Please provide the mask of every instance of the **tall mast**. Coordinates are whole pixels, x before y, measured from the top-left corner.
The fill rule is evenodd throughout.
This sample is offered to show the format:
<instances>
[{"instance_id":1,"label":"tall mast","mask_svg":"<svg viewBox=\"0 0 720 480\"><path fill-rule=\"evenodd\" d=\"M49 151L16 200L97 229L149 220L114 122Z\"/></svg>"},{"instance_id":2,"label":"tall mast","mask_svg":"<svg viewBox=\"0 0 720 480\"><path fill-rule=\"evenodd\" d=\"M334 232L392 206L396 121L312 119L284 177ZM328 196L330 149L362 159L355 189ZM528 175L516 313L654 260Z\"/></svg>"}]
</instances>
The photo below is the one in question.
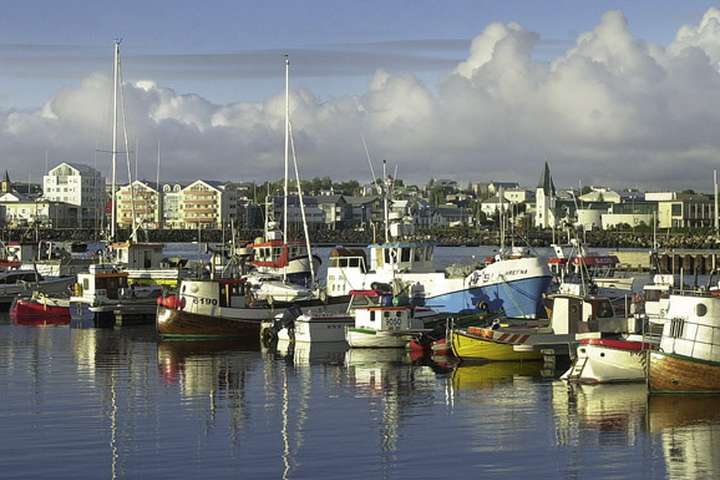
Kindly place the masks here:
<instances>
[{"instance_id":1,"label":"tall mast","mask_svg":"<svg viewBox=\"0 0 720 480\"><path fill-rule=\"evenodd\" d=\"M156 183L156 189L157 193L156 208L158 212L158 225L162 224L164 219L162 209L162 205L161 196L162 196L160 184L160 143L158 140L157 145L157 160ZM164 227L164 225L161 226Z\"/></svg>"},{"instance_id":2,"label":"tall mast","mask_svg":"<svg viewBox=\"0 0 720 480\"><path fill-rule=\"evenodd\" d=\"M110 237L111 241L115 241L116 221L116 173L117 151L117 118L118 100L117 102L118 86L119 52L120 40L115 40L114 45L113 81L113 114L112 137L112 175L111 198L111 233Z\"/></svg>"},{"instance_id":3,"label":"tall mast","mask_svg":"<svg viewBox=\"0 0 720 480\"><path fill-rule=\"evenodd\" d=\"M389 192L389 181L387 177L387 164L386 160L383 160L383 180L384 214L385 236L385 241L386 243L390 241L389 212L388 198Z\"/></svg>"},{"instance_id":4,"label":"tall mast","mask_svg":"<svg viewBox=\"0 0 720 480\"><path fill-rule=\"evenodd\" d=\"M283 222L283 239L284 247L287 248L288 236L288 200L289 178L289 127L290 129L289 118L290 111L289 102L289 58L286 53L285 57L285 134L284 157L284 199ZM287 266L283 266L283 280L287 279Z\"/></svg>"},{"instance_id":5,"label":"tall mast","mask_svg":"<svg viewBox=\"0 0 720 480\"><path fill-rule=\"evenodd\" d=\"M284 243L287 244L288 238L288 200L289 178L289 60L288 55L285 55L285 135L284 158L284 210L283 227Z\"/></svg>"},{"instance_id":6,"label":"tall mast","mask_svg":"<svg viewBox=\"0 0 720 480\"><path fill-rule=\"evenodd\" d=\"M719 213L718 184L718 179L717 170L713 170L714 178L714 225L716 237L720 232L720 220Z\"/></svg>"}]
</instances>

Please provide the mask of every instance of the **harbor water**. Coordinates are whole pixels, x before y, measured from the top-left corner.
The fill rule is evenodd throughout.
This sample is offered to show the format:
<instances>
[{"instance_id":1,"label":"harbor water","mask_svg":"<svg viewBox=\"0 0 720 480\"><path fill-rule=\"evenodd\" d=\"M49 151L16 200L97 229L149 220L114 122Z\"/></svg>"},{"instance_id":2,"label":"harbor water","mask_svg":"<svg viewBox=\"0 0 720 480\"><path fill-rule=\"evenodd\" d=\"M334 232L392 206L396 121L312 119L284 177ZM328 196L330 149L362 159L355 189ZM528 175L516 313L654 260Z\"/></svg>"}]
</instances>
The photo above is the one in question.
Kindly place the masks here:
<instances>
[{"instance_id":1,"label":"harbor water","mask_svg":"<svg viewBox=\"0 0 720 480\"><path fill-rule=\"evenodd\" d=\"M720 478L720 397L648 397L645 384L569 386L541 362L450 365L412 358L403 350L347 350L343 345L279 346L269 349L229 342L159 342L152 327L79 330L66 327L27 327L12 325L5 312L0 317L0 478L161 478L289 478L293 479L378 478L457 478L468 475L485 478ZM439 264L468 260L479 249L438 249Z\"/></svg>"}]
</instances>

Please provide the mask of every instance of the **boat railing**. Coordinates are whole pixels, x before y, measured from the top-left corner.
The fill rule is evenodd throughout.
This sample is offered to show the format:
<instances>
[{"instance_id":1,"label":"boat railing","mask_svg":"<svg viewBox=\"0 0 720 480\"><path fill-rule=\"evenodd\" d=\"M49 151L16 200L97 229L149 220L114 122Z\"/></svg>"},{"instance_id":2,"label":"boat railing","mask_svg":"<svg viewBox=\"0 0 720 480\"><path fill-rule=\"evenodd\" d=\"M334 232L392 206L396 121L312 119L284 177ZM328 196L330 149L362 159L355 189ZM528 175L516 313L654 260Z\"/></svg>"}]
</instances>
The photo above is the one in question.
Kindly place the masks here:
<instances>
[{"instance_id":1,"label":"boat railing","mask_svg":"<svg viewBox=\"0 0 720 480\"><path fill-rule=\"evenodd\" d=\"M698 344L711 346L711 348L719 346L720 344L711 340L714 338L720 338L720 326L688 321L684 319L678 318L669 320L674 321L682 321L682 326L678 336L669 335L669 337L676 341L678 340L691 341L693 345L692 346L690 356L695 358L695 346ZM705 336L711 339L710 341L700 340L697 338L701 327L710 330L709 334ZM695 326L695 331L692 339L685 337L684 334L688 325ZM672 324L671 326L671 332L672 330Z\"/></svg>"}]
</instances>

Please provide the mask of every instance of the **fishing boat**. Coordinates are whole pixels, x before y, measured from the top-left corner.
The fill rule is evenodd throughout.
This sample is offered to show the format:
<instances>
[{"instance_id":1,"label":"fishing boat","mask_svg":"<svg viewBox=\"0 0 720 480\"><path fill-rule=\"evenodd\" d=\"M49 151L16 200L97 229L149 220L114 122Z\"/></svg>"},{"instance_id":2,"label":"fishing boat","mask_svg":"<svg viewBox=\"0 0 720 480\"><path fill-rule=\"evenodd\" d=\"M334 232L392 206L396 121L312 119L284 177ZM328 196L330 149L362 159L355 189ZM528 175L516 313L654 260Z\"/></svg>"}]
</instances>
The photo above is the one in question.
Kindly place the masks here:
<instances>
[{"instance_id":1,"label":"fishing boat","mask_svg":"<svg viewBox=\"0 0 720 480\"><path fill-rule=\"evenodd\" d=\"M182 280L177 294L170 294L158 299L157 312L157 330L161 337L181 339L206 338L245 338L259 341L262 322L271 322L277 314L281 314L288 308L312 308L320 311L341 312L345 310L349 298L325 298L316 291L296 285L282 284L282 294L279 298L272 295L264 296L261 290L257 290L246 283L243 278L222 278L218 279ZM276 291L279 285L275 285L271 291Z\"/></svg>"},{"instance_id":2,"label":"fishing boat","mask_svg":"<svg viewBox=\"0 0 720 480\"><path fill-rule=\"evenodd\" d=\"M568 356L577 333L594 332L606 332L619 333L627 331L627 318L616 316L610 298L589 294L579 285L566 285L562 292L552 296L552 312L549 322L511 321L503 325L498 319L493 325L486 327L474 326L450 330L450 341L453 354L462 359L477 359L499 361L537 360L542 358L544 350L552 350L554 356Z\"/></svg>"},{"instance_id":3,"label":"fishing boat","mask_svg":"<svg viewBox=\"0 0 720 480\"><path fill-rule=\"evenodd\" d=\"M347 328L345 338L350 348L404 348L409 340L424 330L424 320L415 316L415 307L410 305L396 306L380 305L356 308L354 315L354 325Z\"/></svg>"},{"instance_id":4,"label":"fishing boat","mask_svg":"<svg viewBox=\"0 0 720 480\"><path fill-rule=\"evenodd\" d=\"M29 296L34 292L39 291L49 295L55 295L66 293L68 289L74 282L74 278L69 276L65 277L44 277L34 270L16 269L12 270L0 271L0 308L9 308L15 298L19 296Z\"/></svg>"},{"instance_id":5,"label":"fishing boat","mask_svg":"<svg viewBox=\"0 0 720 480\"><path fill-rule=\"evenodd\" d=\"M73 293L69 300L71 327L82 328L111 327L117 325L123 325L145 323L151 322L154 318L156 309L156 298L161 295L162 289L158 286L145 286L129 285L128 280L128 273L117 270L113 264L95 264L90 266L89 273L78 274Z\"/></svg>"},{"instance_id":6,"label":"fishing boat","mask_svg":"<svg viewBox=\"0 0 720 480\"><path fill-rule=\"evenodd\" d=\"M659 349L649 354L649 387L651 393L662 394L694 394L705 393L720 394L720 298L717 291L682 291L670 295L667 319L664 325Z\"/></svg>"},{"instance_id":7,"label":"fishing boat","mask_svg":"<svg viewBox=\"0 0 720 480\"><path fill-rule=\"evenodd\" d=\"M653 283L643 286L643 295L637 297L639 301L633 303L634 314L632 318L628 318L628 331L620 334L595 332L576 334L578 344L575 357L571 366L561 378L570 382L587 383L645 382L647 374L647 352L658 348L665 316L669 305L669 296L673 283L673 275L654 275Z\"/></svg>"},{"instance_id":8,"label":"fishing boat","mask_svg":"<svg viewBox=\"0 0 720 480\"><path fill-rule=\"evenodd\" d=\"M34 292L30 297L16 298L10 309L10 316L14 323L21 325L32 325L36 326L53 325L67 325L70 323L69 302L69 295L64 297L52 297L40 292Z\"/></svg>"},{"instance_id":9,"label":"fishing boat","mask_svg":"<svg viewBox=\"0 0 720 480\"><path fill-rule=\"evenodd\" d=\"M604 335L599 332L584 334L578 334L576 338L578 345L576 349L576 356L570 368L560 378L572 382L592 384L605 383L642 382L646 380L646 365L647 351L658 349L657 338L640 334Z\"/></svg>"},{"instance_id":10,"label":"fishing boat","mask_svg":"<svg viewBox=\"0 0 720 480\"><path fill-rule=\"evenodd\" d=\"M162 243L140 242L131 239L126 242L114 242L110 246L112 256L111 261L118 268L128 273L128 284L133 285L159 285L173 288L177 286L181 271L177 266L171 267L164 255Z\"/></svg>"}]
</instances>

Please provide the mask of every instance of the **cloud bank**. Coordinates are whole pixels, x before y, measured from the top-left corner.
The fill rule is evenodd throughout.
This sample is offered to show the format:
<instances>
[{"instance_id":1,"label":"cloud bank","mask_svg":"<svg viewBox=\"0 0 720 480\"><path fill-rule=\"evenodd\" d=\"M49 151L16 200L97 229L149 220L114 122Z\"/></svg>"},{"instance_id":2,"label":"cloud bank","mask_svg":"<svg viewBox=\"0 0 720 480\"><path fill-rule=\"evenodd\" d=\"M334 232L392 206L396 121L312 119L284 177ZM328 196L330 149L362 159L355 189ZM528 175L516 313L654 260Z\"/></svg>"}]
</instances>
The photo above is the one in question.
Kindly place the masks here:
<instances>
[{"instance_id":1,"label":"cloud bank","mask_svg":"<svg viewBox=\"0 0 720 480\"><path fill-rule=\"evenodd\" d=\"M414 75L390 70L380 63L365 93L326 100L307 90L291 91L292 119L303 176L368 179L369 173L360 138L364 135L375 158L399 165L399 175L411 181L423 181L432 176L452 178L462 181L517 180L534 186L544 161L549 161L557 183L564 185L590 184L710 190L711 169L720 167L720 10L711 7L697 24L681 26L670 46L655 45L634 37L621 11L606 12L594 29L578 36L577 41L550 62L539 61L535 53L544 40L516 23L488 25L471 43L466 58L451 64L438 60L447 72L437 85L427 86ZM200 96L178 92L163 83L147 80L125 85L130 143L140 142L140 175L154 179L156 142L160 142L163 160L162 177L168 180L213 179L260 180L279 177L282 172L284 98L278 81L278 94L262 101L215 104ZM37 176L44 167L44 152L48 150L51 165L66 160L86 162L109 172L109 155L94 151L109 149L112 81L105 75L94 73L75 86L60 90L38 111L0 111L0 156L16 178L26 178L29 168ZM358 67L339 66L337 72Z\"/></svg>"}]
</instances>

